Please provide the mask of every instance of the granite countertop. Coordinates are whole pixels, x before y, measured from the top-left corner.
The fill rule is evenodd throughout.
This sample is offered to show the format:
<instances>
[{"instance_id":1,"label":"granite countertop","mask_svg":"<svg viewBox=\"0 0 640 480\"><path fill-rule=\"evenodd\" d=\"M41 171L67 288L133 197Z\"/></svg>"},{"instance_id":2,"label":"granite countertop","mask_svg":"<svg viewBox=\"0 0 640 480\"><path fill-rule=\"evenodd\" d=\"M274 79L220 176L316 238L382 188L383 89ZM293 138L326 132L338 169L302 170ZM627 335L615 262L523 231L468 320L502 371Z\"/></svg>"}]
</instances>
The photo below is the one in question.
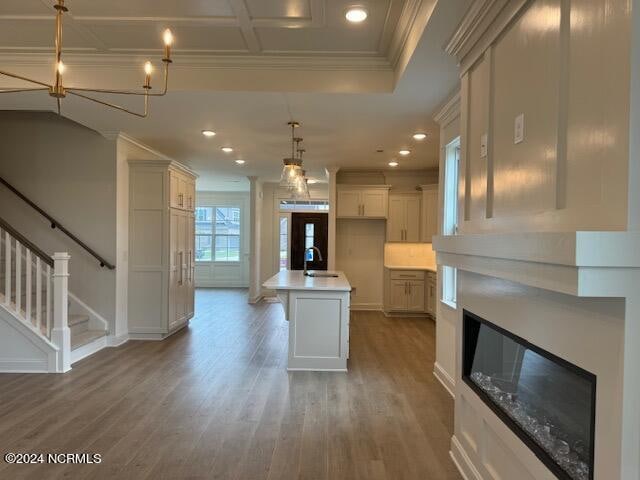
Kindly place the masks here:
<instances>
[{"instance_id":1,"label":"granite countertop","mask_svg":"<svg viewBox=\"0 0 640 480\"><path fill-rule=\"evenodd\" d=\"M351 286L343 272L339 271L329 271L320 273L332 273L338 275L338 277L312 277L304 276L302 270L284 270L273 276L263 283L263 287L272 290L306 290L329 291L351 291Z\"/></svg>"}]
</instances>

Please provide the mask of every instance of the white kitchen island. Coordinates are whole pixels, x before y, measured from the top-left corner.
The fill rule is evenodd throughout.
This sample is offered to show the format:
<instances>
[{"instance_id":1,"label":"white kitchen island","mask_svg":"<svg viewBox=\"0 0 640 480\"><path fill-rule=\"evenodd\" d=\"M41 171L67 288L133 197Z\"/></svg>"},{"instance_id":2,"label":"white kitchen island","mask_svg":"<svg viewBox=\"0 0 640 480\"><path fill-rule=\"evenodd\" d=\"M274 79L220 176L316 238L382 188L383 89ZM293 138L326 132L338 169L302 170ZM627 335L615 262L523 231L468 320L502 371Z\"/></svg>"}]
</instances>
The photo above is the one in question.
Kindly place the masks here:
<instances>
[{"instance_id":1,"label":"white kitchen island","mask_svg":"<svg viewBox=\"0 0 640 480\"><path fill-rule=\"evenodd\" d=\"M288 370L335 371L347 371L347 361L349 354L349 332L350 296L351 286L343 272L314 272L320 274L332 274L336 277L314 277L304 276L302 271L294 271L284 270L269 279L262 286L267 289L275 290L284 308L286 318L289 322Z\"/></svg>"}]
</instances>

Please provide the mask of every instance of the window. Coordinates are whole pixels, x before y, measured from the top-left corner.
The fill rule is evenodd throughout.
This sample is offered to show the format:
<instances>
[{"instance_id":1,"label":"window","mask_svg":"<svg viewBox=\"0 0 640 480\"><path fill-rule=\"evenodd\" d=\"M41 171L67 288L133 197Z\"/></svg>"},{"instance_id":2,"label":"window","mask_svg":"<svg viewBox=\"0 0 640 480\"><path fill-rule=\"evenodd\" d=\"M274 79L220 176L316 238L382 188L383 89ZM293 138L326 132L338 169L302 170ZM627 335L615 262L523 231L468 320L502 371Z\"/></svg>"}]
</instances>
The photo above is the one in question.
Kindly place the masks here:
<instances>
[{"instance_id":1,"label":"window","mask_svg":"<svg viewBox=\"0 0 640 480\"><path fill-rule=\"evenodd\" d=\"M282 271L287 269L289 265L288 260L288 239L289 217L286 215L281 215L279 221L279 270Z\"/></svg>"},{"instance_id":2,"label":"window","mask_svg":"<svg viewBox=\"0 0 640 480\"><path fill-rule=\"evenodd\" d=\"M294 200L280 200L279 210L284 211L328 211L329 209L328 201L324 200L306 200L302 201Z\"/></svg>"},{"instance_id":3,"label":"window","mask_svg":"<svg viewBox=\"0 0 640 480\"><path fill-rule=\"evenodd\" d=\"M460 139L458 138L446 146L444 189L443 233L446 235L454 235L457 233L458 201L458 188L460 145ZM443 266L442 271L442 301L456 309L457 295L457 271L454 267L448 266Z\"/></svg>"},{"instance_id":4,"label":"window","mask_svg":"<svg viewBox=\"0 0 640 480\"><path fill-rule=\"evenodd\" d=\"M446 147L445 170L445 176L444 180L445 184L444 197L444 220L443 231L444 235L451 235L456 234L457 230L458 198L458 169L460 150L460 141L459 137Z\"/></svg>"},{"instance_id":5,"label":"window","mask_svg":"<svg viewBox=\"0 0 640 480\"><path fill-rule=\"evenodd\" d=\"M240 262L240 207L196 207L196 261L235 262Z\"/></svg>"}]
</instances>

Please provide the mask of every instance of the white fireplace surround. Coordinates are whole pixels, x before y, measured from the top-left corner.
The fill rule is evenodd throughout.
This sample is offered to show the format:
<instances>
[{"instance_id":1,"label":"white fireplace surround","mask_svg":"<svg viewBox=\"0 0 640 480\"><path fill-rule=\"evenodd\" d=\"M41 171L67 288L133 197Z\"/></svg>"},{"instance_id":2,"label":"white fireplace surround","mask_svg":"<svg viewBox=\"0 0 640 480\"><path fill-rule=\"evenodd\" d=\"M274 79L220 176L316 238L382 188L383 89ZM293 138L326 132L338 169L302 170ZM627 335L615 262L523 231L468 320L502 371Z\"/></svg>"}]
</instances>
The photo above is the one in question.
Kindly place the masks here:
<instances>
[{"instance_id":1,"label":"white fireplace surround","mask_svg":"<svg viewBox=\"0 0 640 480\"><path fill-rule=\"evenodd\" d=\"M595 374L597 381L594 479L640 479L640 377L637 373L640 358L640 234L633 232L569 232L563 233L492 234L433 237L438 264L458 267L458 311L455 384L455 427L451 445L452 458L467 479L509 479L528 480L557 478L461 379L462 373L462 310L466 309L550 352Z\"/></svg>"}]
</instances>

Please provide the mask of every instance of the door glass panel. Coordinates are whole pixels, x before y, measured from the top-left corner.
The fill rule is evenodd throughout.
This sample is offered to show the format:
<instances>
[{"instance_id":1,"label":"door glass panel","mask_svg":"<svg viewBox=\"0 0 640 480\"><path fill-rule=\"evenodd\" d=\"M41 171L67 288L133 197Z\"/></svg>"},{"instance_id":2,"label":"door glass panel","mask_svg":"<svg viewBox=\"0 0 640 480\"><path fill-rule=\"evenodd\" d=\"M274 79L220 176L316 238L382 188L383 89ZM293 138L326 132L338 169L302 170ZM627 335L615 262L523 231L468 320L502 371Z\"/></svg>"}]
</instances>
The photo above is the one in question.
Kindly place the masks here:
<instances>
[{"instance_id":1,"label":"door glass panel","mask_svg":"<svg viewBox=\"0 0 640 480\"><path fill-rule=\"evenodd\" d=\"M283 215L280 219L279 246L279 267L280 271L287 269L288 265L288 217Z\"/></svg>"},{"instance_id":2,"label":"door glass panel","mask_svg":"<svg viewBox=\"0 0 640 480\"><path fill-rule=\"evenodd\" d=\"M305 249L309 248L314 246L314 223L309 223L305 225ZM314 250L308 250L306 253L306 261L314 261L314 257L315 253Z\"/></svg>"}]
</instances>

